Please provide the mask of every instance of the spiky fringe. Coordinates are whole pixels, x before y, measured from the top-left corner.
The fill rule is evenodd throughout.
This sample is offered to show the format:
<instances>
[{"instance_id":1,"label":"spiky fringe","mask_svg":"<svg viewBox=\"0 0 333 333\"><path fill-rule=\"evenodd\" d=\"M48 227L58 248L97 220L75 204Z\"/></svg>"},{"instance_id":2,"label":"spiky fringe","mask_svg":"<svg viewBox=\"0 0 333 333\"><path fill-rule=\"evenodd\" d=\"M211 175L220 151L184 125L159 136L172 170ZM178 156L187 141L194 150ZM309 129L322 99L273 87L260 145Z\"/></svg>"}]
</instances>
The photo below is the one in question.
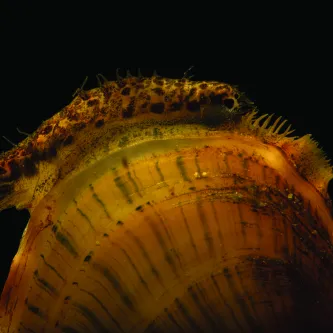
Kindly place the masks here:
<instances>
[{"instance_id":1,"label":"spiky fringe","mask_svg":"<svg viewBox=\"0 0 333 333\"><path fill-rule=\"evenodd\" d=\"M295 131L289 125L282 133L281 130L288 120L281 121L281 117L277 118L271 126L270 124L274 114L270 115L266 114L256 118L258 111L252 111L242 117L239 127L239 132L248 135L253 135L258 137L263 141L272 144L281 148L301 175L314 185L318 191L327 197L327 189L328 183L333 177L333 170L329 160L316 141L311 138L311 134L307 134L300 138L296 136L293 137L287 136Z\"/></svg>"},{"instance_id":2,"label":"spiky fringe","mask_svg":"<svg viewBox=\"0 0 333 333\"><path fill-rule=\"evenodd\" d=\"M291 125L288 126L286 130L281 133L280 132L283 126L286 124L287 120L283 120L281 123L282 116L277 118L271 126L270 124L274 114L269 115L267 114L262 115L256 119L256 115L259 113L257 111L253 111L243 116L240 125L241 130L246 132L249 134L253 134L260 138L266 142L272 143L276 143L280 142L295 130L291 130ZM292 140L297 137L288 137L288 140ZM264 121L261 125L261 123L264 119Z\"/></svg>"}]
</instances>

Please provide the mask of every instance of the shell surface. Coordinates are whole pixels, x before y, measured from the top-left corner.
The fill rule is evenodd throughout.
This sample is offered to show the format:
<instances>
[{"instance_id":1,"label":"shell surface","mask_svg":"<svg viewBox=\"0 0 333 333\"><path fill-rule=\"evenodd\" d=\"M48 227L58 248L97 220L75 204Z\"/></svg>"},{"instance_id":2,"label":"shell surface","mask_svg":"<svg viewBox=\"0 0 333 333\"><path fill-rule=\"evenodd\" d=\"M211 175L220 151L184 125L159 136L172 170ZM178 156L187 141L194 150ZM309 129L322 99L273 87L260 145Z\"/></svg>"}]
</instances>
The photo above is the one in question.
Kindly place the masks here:
<instances>
[{"instance_id":1,"label":"shell surface","mask_svg":"<svg viewBox=\"0 0 333 333\"><path fill-rule=\"evenodd\" d=\"M285 128L281 119L266 115L258 116L251 103L236 88L222 82L198 82L185 79L173 80L154 76L150 78L130 77L113 82L104 82L100 88L87 91L80 89L73 102L47 121L30 137L0 158L0 210L12 206L29 209L31 216L1 296L0 311L0 332L292 332L310 326L332 329L329 313L333 310L332 280L332 237L333 227L327 185L332 176L331 168L310 136L292 139L290 127Z\"/></svg>"}]
</instances>

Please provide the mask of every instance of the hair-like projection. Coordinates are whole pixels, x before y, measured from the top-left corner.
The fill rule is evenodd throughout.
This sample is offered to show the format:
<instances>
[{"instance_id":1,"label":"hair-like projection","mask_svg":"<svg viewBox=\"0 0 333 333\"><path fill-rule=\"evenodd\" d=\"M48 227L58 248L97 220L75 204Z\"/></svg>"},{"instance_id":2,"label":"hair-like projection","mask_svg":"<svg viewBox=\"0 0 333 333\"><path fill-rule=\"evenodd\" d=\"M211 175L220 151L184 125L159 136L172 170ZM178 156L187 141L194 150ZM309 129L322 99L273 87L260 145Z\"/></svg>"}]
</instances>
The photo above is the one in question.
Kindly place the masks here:
<instances>
[{"instance_id":1,"label":"hair-like projection","mask_svg":"<svg viewBox=\"0 0 333 333\"><path fill-rule=\"evenodd\" d=\"M327 188L333 170L310 134L299 138L292 135L293 130L278 116L260 113L238 88L226 83L163 78L155 75L149 78L129 75L112 82L99 75L100 87L90 90L78 89L74 100L42 125L32 134L14 148L0 156L0 210L12 207L29 210L30 217L1 296L0 309L0 333L33 332L115 332L296 332L311 327L333 330L333 265L332 246L333 224Z\"/></svg>"}]
</instances>

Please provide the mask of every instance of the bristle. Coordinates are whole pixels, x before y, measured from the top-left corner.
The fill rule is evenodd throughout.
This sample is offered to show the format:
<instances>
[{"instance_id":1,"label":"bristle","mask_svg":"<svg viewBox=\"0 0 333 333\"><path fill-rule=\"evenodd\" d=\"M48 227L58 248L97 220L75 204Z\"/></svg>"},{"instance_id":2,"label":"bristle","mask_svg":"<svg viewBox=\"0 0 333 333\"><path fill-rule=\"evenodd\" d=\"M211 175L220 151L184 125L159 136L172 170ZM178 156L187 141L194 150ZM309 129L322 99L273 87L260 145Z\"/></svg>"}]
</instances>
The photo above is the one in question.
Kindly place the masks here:
<instances>
[{"instance_id":1,"label":"bristle","mask_svg":"<svg viewBox=\"0 0 333 333\"><path fill-rule=\"evenodd\" d=\"M120 68L117 68L116 71L116 80L119 81L123 80L123 77L120 76L119 73Z\"/></svg>"},{"instance_id":2,"label":"bristle","mask_svg":"<svg viewBox=\"0 0 333 333\"><path fill-rule=\"evenodd\" d=\"M295 131L290 124L281 134L281 130L288 120L281 121L282 117L278 117L271 126L267 127L273 116L273 115L268 116L265 114L257 118L257 111L252 111L244 116L238 126L238 131L244 134L255 135L263 141L281 148L295 166L300 174L316 187L318 191L325 195L329 180L333 178L333 171L329 161L322 149L318 147L318 142L313 139L310 134L308 134L300 138L296 137L290 137L289 135ZM259 122L265 119L264 123L261 126Z\"/></svg>"}]
</instances>

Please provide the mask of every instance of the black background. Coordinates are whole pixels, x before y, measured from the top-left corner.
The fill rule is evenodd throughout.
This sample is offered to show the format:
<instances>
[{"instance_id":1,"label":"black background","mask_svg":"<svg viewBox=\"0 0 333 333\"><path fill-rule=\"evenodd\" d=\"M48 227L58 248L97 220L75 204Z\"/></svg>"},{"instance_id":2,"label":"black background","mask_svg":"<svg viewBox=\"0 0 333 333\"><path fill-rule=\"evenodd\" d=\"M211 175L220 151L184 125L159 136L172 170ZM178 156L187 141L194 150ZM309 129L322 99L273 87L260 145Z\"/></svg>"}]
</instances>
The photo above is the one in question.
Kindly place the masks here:
<instances>
[{"instance_id":1,"label":"black background","mask_svg":"<svg viewBox=\"0 0 333 333\"><path fill-rule=\"evenodd\" d=\"M72 101L72 93L82 84L86 76L90 76L85 88L89 89L97 86L95 75L100 72L109 79L114 81L116 68L121 67L120 73L124 75L129 68L134 76L139 66L144 76L151 76L155 69L160 76L180 78L187 69L193 65L193 80L216 80L238 85L259 108L260 113L273 113L284 116L297 130L296 135L311 133L324 149L329 158L333 158L333 147L331 143L331 122L330 117L332 112L330 84L326 85L321 76L326 71L325 64L301 51L295 55L287 45L280 54L273 50L258 51L258 56L255 62L249 61L249 57L255 50L236 39L232 41L243 48L241 52L235 50L232 42L224 40L225 34L218 34L212 44L203 37L197 34L195 42L189 42L187 34L193 35L192 26L186 33L158 35L156 29L145 30L139 23L133 32L127 33L129 19L122 18L121 24L108 25L117 15L113 14L108 18L99 18L99 23L91 22L92 15L78 20L79 14L72 12L64 17L54 13L52 8L41 8L27 4L18 4L14 2L11 7L0 11L1 24L0 101L0 151L9 150L11 146L1 135L16 143L25 138L16 129L31 133L44 121ZM28 213L24 211L18 212L13 208L0 213L0 291L8 274L11 261L17 250L22 233L28 220ZM257 35L251 34L248 40L255 41ZM322 49L316 48L317 55L323 53ZM236 64L231 60L237 58Z\"/></svg>"}]
</instances>

